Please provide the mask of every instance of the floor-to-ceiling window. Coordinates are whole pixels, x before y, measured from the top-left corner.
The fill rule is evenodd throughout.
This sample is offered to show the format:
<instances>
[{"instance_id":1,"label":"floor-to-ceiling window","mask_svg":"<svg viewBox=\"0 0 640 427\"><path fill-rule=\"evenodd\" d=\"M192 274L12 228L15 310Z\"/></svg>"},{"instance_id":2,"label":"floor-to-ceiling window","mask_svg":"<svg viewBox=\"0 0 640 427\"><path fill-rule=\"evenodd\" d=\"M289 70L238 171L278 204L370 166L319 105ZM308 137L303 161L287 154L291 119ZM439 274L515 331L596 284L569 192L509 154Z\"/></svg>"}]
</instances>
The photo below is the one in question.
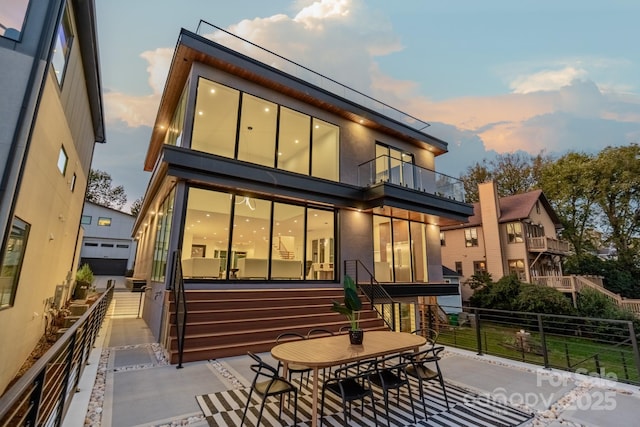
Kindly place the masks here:
<instances>
[{"instance_id":1,"label":"floor-to-ceiling window","mask_svg":"<svg viewBox=\"0 0 640 427\"><path fill-rule=\"evenodd\" d=\"M242 195L191 187L188 191L187 205L184 229L182 256L184 276L190 278L233 280L334 280L333 257L335 249L335 213L332 209L274 201Z\"/></svg>"},{"instance_id":2,"label":"floor-to-ceiling window","mask_svg":"<svg viewBox=\"0 0 640 427\"><path fill-rule=\"evenodd\" d=\"M166 266L168 258L169 239L170 235L173 215L173 208L175 191L173 189L163 202L160 207L155 218L156 233L153 253L152 276L152 280L157 281L164 281L165 277Z\"/></svg>"},{"instance_id":3,"label":"floor-to-ceiling window","mask_svg":"<svg viewBox=\"0 0 640 427\"><path fill-rule=\"evenodd\" d=\"M412 188L415 188L414 177L414 161L413 154L381 143L376 143L376 173L377 181L383 181Z\"/></svg>"},{"instance_id":4,"label":"floor-to-ceiling window","mask_svg":"<svg viewBox=\"0 0 640 427\"><path fill-rule=\"evenodd\" d=\"M335 181L339 181L339 127L299 111L294 110L206 79L199 78L195 106L191 148L196 150L297 173Z\"/></svg>"},{"instance_id":5,"label":"floor-to-ceiling window","mask_svg":"<svg viewBox=\"0 0 640 427\"><path fill-rule=\"evenodd\" d=\"M379 282L428 282L426 224L395 218L373 215L374 268L374 275Z\"/></svg>"}]
</instances>

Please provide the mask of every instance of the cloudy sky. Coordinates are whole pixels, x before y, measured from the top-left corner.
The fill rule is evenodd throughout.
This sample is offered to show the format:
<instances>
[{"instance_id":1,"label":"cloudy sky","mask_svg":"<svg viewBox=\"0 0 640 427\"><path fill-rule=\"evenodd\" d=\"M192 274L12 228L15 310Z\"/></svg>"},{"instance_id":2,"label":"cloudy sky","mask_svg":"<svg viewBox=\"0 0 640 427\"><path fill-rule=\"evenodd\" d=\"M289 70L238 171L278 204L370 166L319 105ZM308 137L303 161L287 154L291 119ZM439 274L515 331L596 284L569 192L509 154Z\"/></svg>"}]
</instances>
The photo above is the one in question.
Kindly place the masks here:
<instances>
[{"instance_id":1,"label":"cloudy sky","mask_svg":"<svg viewBox=\"0 0 640 427\"><path fill-rule=\"evenodd\" d=\"M560 155L570 150L595 153L607 146L640 142L640 24L640 3L636 0L467 0L447 1L421 0L185 0L96 0L102 75L107 124L107 144L96 147L93 167L110 173L116 185L124 185L130 202L144 194L150 174L143 171L143 162L171 57L181 27L195 32L200 20L205 20L432 124L427 131L449 143L449 152L437 158L436 170L456 177L472 164L500 153L519 151Z\"/></svg>"}]
</instances>

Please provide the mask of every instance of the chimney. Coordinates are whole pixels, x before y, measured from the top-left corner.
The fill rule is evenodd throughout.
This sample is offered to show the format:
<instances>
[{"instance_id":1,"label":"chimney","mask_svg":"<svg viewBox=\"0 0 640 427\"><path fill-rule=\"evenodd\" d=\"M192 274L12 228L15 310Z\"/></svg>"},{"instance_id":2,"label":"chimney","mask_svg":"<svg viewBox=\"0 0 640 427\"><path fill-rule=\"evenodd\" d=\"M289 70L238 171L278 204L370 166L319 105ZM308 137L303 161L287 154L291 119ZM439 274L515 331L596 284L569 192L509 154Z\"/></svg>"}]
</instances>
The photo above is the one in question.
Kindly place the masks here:
<instances>
[{"instance_id":1,"label":"chimney","mask_svg":"<svg viewBox=\"0 0 640 427\"><path fill-rule=\"evenodd\" d=\"M489 181L478 185L480 211L485 248L485 255L487 270L491 275L494 280L498 280L505 275L505 262L503 259L499 221L501 215L497 187L493 181Z\"/></svg>"}]
</instances>

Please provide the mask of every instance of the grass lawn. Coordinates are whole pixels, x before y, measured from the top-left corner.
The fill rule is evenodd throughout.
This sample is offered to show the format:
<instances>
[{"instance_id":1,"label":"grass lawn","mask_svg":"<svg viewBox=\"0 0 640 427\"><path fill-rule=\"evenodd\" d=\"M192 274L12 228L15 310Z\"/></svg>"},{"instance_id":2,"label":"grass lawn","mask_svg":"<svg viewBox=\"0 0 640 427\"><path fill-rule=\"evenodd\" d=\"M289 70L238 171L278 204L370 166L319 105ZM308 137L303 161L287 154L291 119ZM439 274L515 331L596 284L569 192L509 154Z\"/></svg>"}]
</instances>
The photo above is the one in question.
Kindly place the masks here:
<instances>
[{"instance_id":1,"label":"grass lawn","mask_svg":"<svg viewBox=\"0 0 640 427\"><path fill-rule=\"evenodd\" d=\"M545 339L548 357L548 363L550 367L593 375L598 372L598 366L605 377L611 379L617 379L624 382L640 383L640 374L635 363L633 350L630 344L618 345L614 342L606 342L580 337L545 333ZM521 329L492 323L486 321L481 323L480 335L482 343L482 352L484 353L544 366L544 360L540 333L532 332L528 338L528 345L521 345L517 334ZM440 326L439 343L449 345L474 351L478 351L476 327L458 327L447 325Z\"/></svg>"}]
</instances>

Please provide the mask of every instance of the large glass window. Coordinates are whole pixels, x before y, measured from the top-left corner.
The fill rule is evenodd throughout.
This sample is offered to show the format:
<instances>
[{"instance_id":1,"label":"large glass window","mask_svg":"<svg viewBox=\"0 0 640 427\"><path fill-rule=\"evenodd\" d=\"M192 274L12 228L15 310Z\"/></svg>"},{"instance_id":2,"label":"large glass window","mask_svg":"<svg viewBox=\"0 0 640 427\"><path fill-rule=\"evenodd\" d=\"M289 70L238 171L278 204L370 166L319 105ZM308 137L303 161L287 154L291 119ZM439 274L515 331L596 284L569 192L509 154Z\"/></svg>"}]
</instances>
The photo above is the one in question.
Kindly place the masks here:
<instances>
[{"instance_id":1,"label":"large glass window","mask_svg":"<svg viewBox=\"0 0 640 427\"><path fill-rule=\"evenodd\" d=\"M191 148L197 150L233 159L235 155L235 149L239 103L240 95L239 91L200 77L198 84L193 133L191 144Z\"/></svg>"},{"instance_id":2,"label":"large glass window","mask_svg":"<svg viewBox=\"0 0 640 427\"><path fill-rule=\"evenodd\" d=\"M334 278L334 215L333 211L308 208L307 213L307 221L306 228L307 236L305 274L306 279L327 280L333 280Z\"/></svg>"},{"instance_id":3,"label":"large glass window","mask_svg":"<svg viewBox=\"0 0 640 427\"><path fill-rule=\"evenodd\" d=\"M169 242L173 212L174 196L175 190L172 190L162 204L155 219L156 229L156 236L153 255L152 280L157 281L164 281L165 277L168 254Z\"/></svg>"},{"instance_id":4,"label":"large glass window","mask_svg":"<svg viewBox=\"0 0 640 427\"><path fill-rule=\"evenodd\" d=\"M379 282L428 282L427 256L427 224L400 219L394 219L382 216L373 215L374 264L374 275Z\"/></svg>"},{"instance_id":5,"label":"large glass window","mask_svg":"<svg viewBox=\"0 0 640 427\"><path fill-rule=\"evenodd\" d=\"M275 161L275 148L277 121L277 105L268 101L256 97L248 94L244 94L242 100L242 114L240 122L240 136L238 146L238 160L254 163L270 167L274 167Z\"/></svg>"},{"instance_id":6,"label":"large glass window","mask_svg":"<svg viewBox=\"0 0 640 427\"><path fill-rule=\"evenodd\" d=\"M334 280L334 211L266 200L247 196L237 195L195 188L189 188L184 231L182 264L184 277L192 278L247 280ZM211 271L196 269L199 264Z\"/></svg>"},{"instance_id":7,"label":"large glass window","mask_svg":"<svg viewBox=\"0 0 640 427\"><path fill-rule=\"evenodd\" d=\"M376 175L377 181L382 181L404 186L411 188L415 188L414 181L414 161L412 153L402 151L398 149L380 143L376 143Z\"/></svg>"},{"instance_id":8,"label":"large glass window","mask_svg":"<svg viewBox=\"0 0 640 427\"><path fill-rule=\"evenodd\" d=\"M54 50L52 58L52 65L59 85L61 86L63 81L66 69L68 57L70 51L72 39L72 34L70 20L67 12L65 11L61 22L56 32L56 36Z\"/></svg>"},{"instance_id":9,"label":"large glass window","mask_svg":"<svg viewBox=\"0 0 640 427\"><path fill-rule=\"evenodd\" d=\"M235 195L234 200L234 210L231 253L230 265L232 269L229 278L268 279L268 261L270 252L271 218L271 201L244 196Z\"/></svg>"},{"instance_id":10,"label":"large glass window","mask_svg":"<svg viewBox=\"0 0 640 427\"><path fill-rule=\"evenodd\" d=\"M186 87L182 94L180 99L168 130L167 131L165 137L165 144L169 145L180 146L182 145L182 138L184 127L184 121L186 105L187 92Z\"/></svg>"},{"instance_id":11,"label":"large glass window","mask_svg":"<svg viewBox=\"0 0 640 427\"><path fill-rule=\"evenodd\" d=\"M5 37L19 42L21 35L24 23L29 2L29 0L4 0L0 2L0 35Z\"/></svg>"},{"instance_id":12,"label":"large glass window","mask_svg":"<svg viewBox=\"0 0 640 427\"><path fill-rule=\"evenodd\" d=\"M312 127L312 162L311 175L315 177L322 178L334 181L339 181L339 128L336 126L318 119L313 118Z\"/></svg>"},{"instance_id":13,"label":"large glass window","mask_svg":"<svg viewBox=\"0 0 640 427\"><path fill-rule=\"evenodd\" d=\"M274 202L272 242L273 250L271 256L271 277L275 279L302 279L303 270L305 229L305 210L303 206L299 206Z\"/></svg>"},{"instance_id":14,"label":"large glass window","mask_svg":"<svg viewBox=\"0 0 640 427\"><path fill-rule=\"evenodd\" d=\"M306 175L335 181L339 181L339 127L305 114L203 78L199 78L191 145L192 149ZM184 112L180 108L177 113L184 116Z\"/></svg>"},{"instance_id":15,"label":"large glass window","mask_svg":"<svg viewBox=\"0 0 640 427\"><path fill-rule=\"evenodd\" d=\"M23 260L29 233L30 225L15 216L12 224L10 233L3 251L2 258L2 264L0 268L0 308L11 306L14 300Z\"/></svg>"},{"instance_id":16,"label":"large glass window","mask_svg":"<svg viewBox=\"0 0 640 427\"><path fill-rule=\"evenodd\" d=\"M309 174L309 157L310 153L309 140L311 121L310 116L289 109L281 106L280 116L277 161L277 168L303 174Z\"/></svg>"}]
</instances>

